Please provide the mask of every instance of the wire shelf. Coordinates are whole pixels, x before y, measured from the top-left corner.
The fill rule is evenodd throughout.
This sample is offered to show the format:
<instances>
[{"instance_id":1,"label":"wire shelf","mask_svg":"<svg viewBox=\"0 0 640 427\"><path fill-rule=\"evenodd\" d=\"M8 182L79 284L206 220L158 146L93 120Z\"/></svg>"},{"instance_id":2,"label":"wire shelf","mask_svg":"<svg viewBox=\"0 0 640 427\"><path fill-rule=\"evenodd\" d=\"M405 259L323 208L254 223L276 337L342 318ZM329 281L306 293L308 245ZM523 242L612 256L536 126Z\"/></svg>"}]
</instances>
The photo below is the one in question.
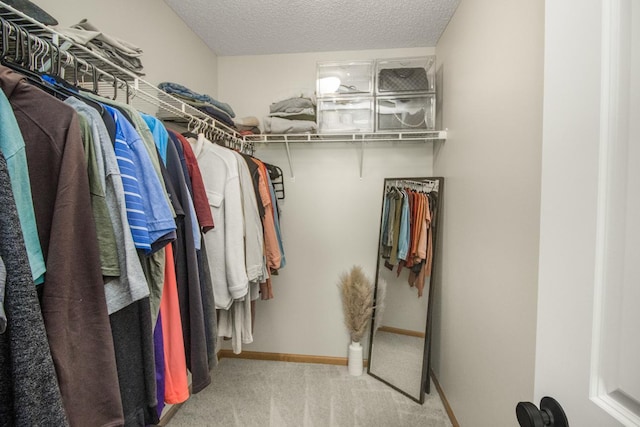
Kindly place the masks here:
<instances>
[{"instance_id":1,"label":"wire shelf","mask_svg":"<svg viewBox=\"0 0 640 427\"><path fill-rule=\"evenodd\" d=\"M447 131L423 131L421 132L391 132L369 133L348 133L302 134L272 134L250 135L243 136L246 140L256 143L312 143L351 142L400 141L406 141L423 142L433 140L445 140L447 136Z\"/></svg>"},{"instance_id":2,"label":"wire shelf","mask_svg":"<svg viewBox=\"0 0 640 427\"><path fill-rule=\"evenodd\" d=\"M52 72L79 87L93 91L102 96L125 102L146 113L155 115L162 120L184 123L188 129L204 133L209 139L222 140L226 145L249 154L254 154L254 144L243 137L240 133L203 112L181 101L144 80L138 75L115 64L110 60L87 48L74 42L68 37L22 13L6 3L0 1L0 19L2 23L2 36L14 41L16 46L21 36L28 40L23 49L31 49L31 43L36 42L39 50L42 45L43 52L26 52L27 55L39 55L48 59L42 60L37 69L43 72ZM15 47L2 53L10 57L18 52Z\"/></svg>"}]
</instances>

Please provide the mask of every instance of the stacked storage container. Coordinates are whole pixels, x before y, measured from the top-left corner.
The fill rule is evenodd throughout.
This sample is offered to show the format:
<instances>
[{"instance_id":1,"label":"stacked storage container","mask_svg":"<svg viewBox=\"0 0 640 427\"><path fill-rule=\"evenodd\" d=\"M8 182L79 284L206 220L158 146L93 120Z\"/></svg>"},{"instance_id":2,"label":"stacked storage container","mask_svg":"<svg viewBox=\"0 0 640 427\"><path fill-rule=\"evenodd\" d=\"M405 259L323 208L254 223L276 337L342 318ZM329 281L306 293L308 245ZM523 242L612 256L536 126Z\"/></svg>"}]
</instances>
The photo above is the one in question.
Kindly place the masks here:
<instances>
[{"instance_id":1,"label":"stacked storage container","mask_svg":"<svg viewBox=\"0 0 640 427\"><path fill-rule=\"evenodd\" d=\"M374 61L352 61L350 62L322 62L317 65L318 126L319 133L349 133L374 132L374 80L373 75Z\"/></svg>"},{"instance_id":2,"label":"stacked storage container","mask_svg":"<svg viewBox=\"0 0 640 427\"><path fill-rule=\"evenodd\" d=\"M426 57L380 60L376 61L376 131L382 132L389 131L416 131L435 130L436 97L435 72L435 55Z\"/></svg>"},{"instance_id":3,"label":"stacked storage container","mask_svg":"<svg viewBox=\"0 0 640 427\"><path fill-rule=\"evenodd\" d=\"M435 68L435 56L412 58L381 59L373 61L318 62L317 68L318 124L319 133L356 133L424 131L435 130L436 99Z\"/></svg>"}]
</instances>

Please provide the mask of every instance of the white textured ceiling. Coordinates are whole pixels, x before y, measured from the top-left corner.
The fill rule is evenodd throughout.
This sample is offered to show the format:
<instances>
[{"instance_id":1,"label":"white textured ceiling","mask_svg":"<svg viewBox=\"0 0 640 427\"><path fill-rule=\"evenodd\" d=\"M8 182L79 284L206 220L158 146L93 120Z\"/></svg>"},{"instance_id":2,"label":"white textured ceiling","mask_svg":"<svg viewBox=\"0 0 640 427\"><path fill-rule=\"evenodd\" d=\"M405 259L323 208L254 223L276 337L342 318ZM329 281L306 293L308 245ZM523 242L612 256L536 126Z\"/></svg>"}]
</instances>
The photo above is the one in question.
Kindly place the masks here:
<instances>
[{"instance_id":1,"label":"white textured ceiling","mask_svg":"<svg viewBox=\"0 0 640 427\"><path fill-rule=\"evenodd\" d=\"M456 8L460 0L206 0L164 0L216 54L222 56L374 49L435 46Z\"/></svg>"}]
</instances>

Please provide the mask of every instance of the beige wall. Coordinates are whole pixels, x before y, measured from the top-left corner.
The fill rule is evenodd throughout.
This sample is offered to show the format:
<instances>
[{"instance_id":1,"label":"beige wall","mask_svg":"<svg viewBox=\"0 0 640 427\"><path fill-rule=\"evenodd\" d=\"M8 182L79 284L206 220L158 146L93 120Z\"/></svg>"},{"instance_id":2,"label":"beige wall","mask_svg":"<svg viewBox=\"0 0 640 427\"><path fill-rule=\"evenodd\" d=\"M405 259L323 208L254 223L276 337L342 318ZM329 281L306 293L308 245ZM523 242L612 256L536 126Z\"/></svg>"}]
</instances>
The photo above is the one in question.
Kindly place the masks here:
<instances>
[{"instance_id":1,"label":"beige wall","mask_svg":"<svg viewBox=\"0 0 640 427\"><path fill-rule=\"evenodd\" d=\"M346 357L349 338L343 323L342 307L337 285L339 275L358 263L372 279L375 274L380 215L384 177L432 176L432 143L404 143L377 142L367 144L364 153L363 176L359 176L360 144L326 143L291 144L291 153L295 178L291 178L285 148L281 143L258 147L257 157L281 167L285 173L286 200L282 204L282 229L287 261L287 265L273 281L275 300L258 301L254 343L246 346L245 350ZM316 61L364 59L417 56L433 54L434 48L381 50L228 57L219 57L219 79L220 97L231 103L239 116L254 115L262 119L268 112L269 105L279 97L300 90L315 90Z\"/></svg>"},{"instance_id":2,"label":"beige wall","mask_svg":"<svg viewBox=\"0 0 640 427\"><path fill-rule=\"evenodd\" d=\"M108 34L128 41L142 48L144 52L142 61L146 74L143 78L154 85L164 81L171 81L180 83L198 92L207 93L213 96L217 96L217 57L186 25L163 1L145 0L106 0L102 1L76 0L35 0L37 4L57 19L61 27L68 27L86 18L98 28Z\"/></svg>"},{"instance_id":3,"label":"beige wall","mask_svg":"<svg viewBox=\"0 0 640 427\"><path fill-rule=\"evenodd\" d=\"M443 246L442 281L435 319L434 368L461 425L477 427L517 425L514 414L516 402L533 398L539 233L543 80L544 7L543 1L514 2L495 0L463 1L436 47L439 62L443 68L443 121L449 132L449 138L436 155L434 165L435 173L446 177L443 223Z\"/></svg>"}]
</instances>

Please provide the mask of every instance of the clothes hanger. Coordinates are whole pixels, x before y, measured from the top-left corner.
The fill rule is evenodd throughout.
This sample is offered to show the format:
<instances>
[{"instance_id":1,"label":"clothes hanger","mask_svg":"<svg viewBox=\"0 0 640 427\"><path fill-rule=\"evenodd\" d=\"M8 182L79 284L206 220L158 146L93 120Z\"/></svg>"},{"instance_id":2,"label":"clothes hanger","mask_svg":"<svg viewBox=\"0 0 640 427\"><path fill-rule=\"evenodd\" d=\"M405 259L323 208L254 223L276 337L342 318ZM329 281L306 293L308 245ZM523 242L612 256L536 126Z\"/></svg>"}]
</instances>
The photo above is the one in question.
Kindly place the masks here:
<instances>
[{"instance_id":1,"label":"clothes hanger","mask_svg":"<svg viewBox=\"0 0 640 427\"><path fill-rule=\"evenodd\" d=\"M3 46L3 54L0 60L1 63L7 67L21 74L34 82L41 82L40 75L32 71L29 67L29 63L31 55L31 47L29 41L29 36L26 31L12 24L8 23L9 27L8 31L6 32L5 21L3 21L3 45L5 42L7 46ZM10 34L15 29L15 53L12 60L8 58L10 38Z\"/></svg>"},{"instance_id":2,"label":"clothes hanger","mask_svg":"<svg viewBox=\"0 0 640 427\"><path fill-rule=\"evenodd\" d=\"M2 26L2 49L0 55L0 59L4 60L8 53L9 45L9 38L11 33L11 29L12 27L6 21L2 20L1 22Z\"/></svg>"},{"instance_id":3,"label":"clothes hanger","mask_svg":"<svg viewBox=\"0 0 640 427\"><path fill-rule=\"evenodd\" d=\"M263 162L269 171L270 177L272 180L279 179L283 174L281 169L277 166L269 163Z\"/></svg>"},{"instance_id":4,"label":"clothes hanger","mask_svg":"<svg viewBox=\"0 0 640 427\"><path fill-rule=\"evenodd\" d=\"M118 89L118 81L116 77L112 74L110 74L110 76L113 80L113 98L110 98L115 101L117 99Z\"/></svg>"},{"instance_id":5,"label":"clothes hanger","mask_svg":"<svg viewBox=\"0 0 640 427\"><path fill-rule=\"evenodd\" d=\"M60 97L65 99L73 97L83 102L96 110L102 115L105 112L103 106L98 102L83 95L80 91L79 83L77 77L80 71L83 73L83 79L85 73L95 72L95 66L85 62L86 70L81 70L79 70L78 59L65 52L66 57L64 61L65 67L73 66L74 72L74 78L75 86L60 76L63 70L62 61L62 54L58 47L51 45L52 51L56 50L56 63L59 64L51 69L52 73L46 73L41 76L48 84L50 88L57 90Z\"/></svg>"},{"instance_id":6,"label":"clothes hanger","mask_svg":"<svg viewBox=\"0 0 640 427\"><path fill-rule=\"evenodd\" d=\"M59 99L65 99L69 96L44 80L41 74L33 70L36 66L37 61L40 55L44 55L47 49L44 41L38 38L30 36L27 31L10 23L3 22L3 40L2 57L0 57L0 63L16 72L20 74L31 84ZM7 56L9 51L10 35L13 29L16 33L15 44L15 53L13 60L9 60ZM31 45L32 40L36 44L35 51Z\"/></svg>"},{"instance_id":7,"label":"clothes hanger","mask_svg":"<svg viewBox=\"0 0 640 427\"><path fill-rule=\"evenodd\" d=\"M192 138L197 139L198 135L194 132L194 123L196 119L194 117L190 117L189 121L187 125L187 131L181 134L183 137L188 138Z\"/></svg>"},{"instance_id":8,"label":"clothes hanger","mask_svg":"<svg viewBox=\"0 0 640 427\"><path fill-rule=\"evenodd\" d=\"M214 133L212 129L211 128L207 128L205 131L205 134L208 140L213 140L214 138Z\"/></svg>"}]
</instances>

